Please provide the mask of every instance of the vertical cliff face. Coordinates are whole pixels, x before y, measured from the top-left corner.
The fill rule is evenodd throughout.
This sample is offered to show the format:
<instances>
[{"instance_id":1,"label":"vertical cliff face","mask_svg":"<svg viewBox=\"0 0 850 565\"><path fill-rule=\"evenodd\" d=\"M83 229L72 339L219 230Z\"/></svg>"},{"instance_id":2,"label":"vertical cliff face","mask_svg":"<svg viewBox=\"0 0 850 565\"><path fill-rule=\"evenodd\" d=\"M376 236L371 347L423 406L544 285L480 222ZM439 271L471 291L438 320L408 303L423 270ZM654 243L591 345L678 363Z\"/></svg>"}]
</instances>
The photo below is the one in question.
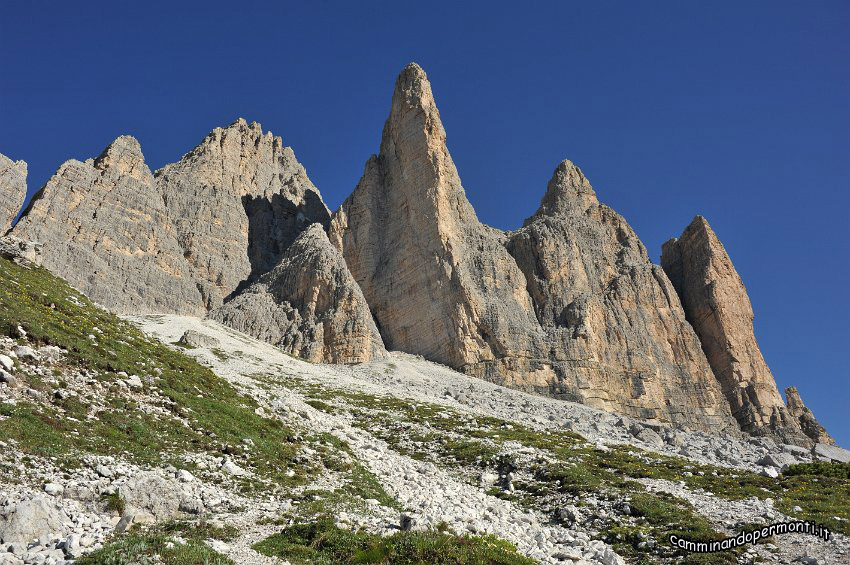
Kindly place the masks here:
<instances>
[{"instance_id":1,"label":"vertical cliff face","mask_svg":"<svg viewBox=\"0 0 850 565\"><path fill-rule=\"evenodd\" d=\"M21 208L25 199L27 190L26 180L27 174L27 163L23 161L13 161L0 153L0 237L8 231Z\"/></svg>"},{"instance_id":2,"label":"vertical cliff face","mask_svg":"<svg viewBox=\"0 0 850 565\"><path fill-rule=\"evenodd\" d=\"M226 128L216 128L202 143L176 163L157 171L156 182L162 194L176 231L178 241L197 281L206 307L213 310L235 291L242 288L278 263L286 250L302 230L315 221L327 225L330 213L290 147L284 146L281 138L262 132L261 125L240 119Z\"/></svg>"},{"instance_id":3,"label":"vertical cliff face","mask_svg":"<svg viewBox=\"0 0 850 565\"><path fill-rule=\"evenodd\" d=\"M687 318L699 336L702 347L741 428L750 433L775 433L791 441L804 439L798 420L790 415L778 391L774 378L763 357L754 335L752 307L743 283L723 246L706 220L698 215L685 229L680 238L665 242L662 252L662 265L681 299Z\"/></svg>"},{"instance_id":4,"label":"vertical cliff face","mask_svg":"<svg viewBox=\"0 0 850 565\"><path fill-rule=\"evenodd\" d=\"M96 301L117 311L130 313L167 312L201 314L204 310L200 295L169 220L167 210L136 140L128 135L117 138L98 158L81 162L73 160L65 162L35 197L12 233L17 237L42 243L44 265Z\"/></svg>"},{"instance_id":5,"label":"vertical cliff face","mask_svg":"<svg viewBox=\"0 0 850 565\"><path fill-rule=\"evenodd\" d=\"M380 154L370 159L355 192L345 201L331 222L330 239L342 252L351 271L369 303L387 347L417 354L481 376L495 378L519 386L546 386L552 370L535 360L542 338L527 291L525 279L503 245L504 234L481 224L467 199L445 142L445 132L426 76L419 66L412 64L405 68L396 82L391 111L383 131Z\"/></svg>"},{"instance_id":6,"label":"vertical cliff face","mask_svg":"<svg viewBox=\"0 0 850 565\"><path fill-rule=\"evenodd\" d=\"M599 407L662 422L676 422L702 429L720 430L735 427L729 409L702 352L697 337L685 319L679 300L661 268L651 263L644 247L630 226L619 214L599 203L591 185L581 171L568 160L557 166L538 211L510 239L507 246L525 275L538 320L551 342L551 355L560 376L553 390Z\"/></svg>"},{"instance_id":7,"label":"vertical cliff face","mask_svg":"<svg viewBox=\"0 0 850 565\"><path fill-rule=\"evenodd\" d=\"M233 299L211 313L211 317L238 330L278 346L286 352L315 362L336 363L358 363L384 357L386 352L362 292L349 271L342 256L330 243L322 226L317 223L304 230L289 248L278 265Z\"/></svg>"}]
</instances>

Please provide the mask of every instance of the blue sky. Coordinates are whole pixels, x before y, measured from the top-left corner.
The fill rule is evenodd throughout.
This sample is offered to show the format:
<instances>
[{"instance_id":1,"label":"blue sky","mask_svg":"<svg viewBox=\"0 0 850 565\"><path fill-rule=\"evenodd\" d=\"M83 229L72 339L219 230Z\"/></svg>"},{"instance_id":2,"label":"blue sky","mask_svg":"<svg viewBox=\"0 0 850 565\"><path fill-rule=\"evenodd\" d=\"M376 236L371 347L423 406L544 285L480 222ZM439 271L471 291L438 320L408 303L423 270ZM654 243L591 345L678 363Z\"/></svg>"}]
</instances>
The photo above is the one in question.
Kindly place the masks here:
<instances>
[{"instance_id":1,"label":"blue sky","mask_svg":"<svg viewBox=\"0 0 850 565\"><path fill-rule=\"evenodd\" d=\"M794 384L820 420L842 445L850 447L848 343L850 339L850 244L847 232L850 176L850 3L841 1L627 2L478 3L436 2L191 3L5 2L0 26L0 153L29 162L31 192L39 188L65 159L94 157L120 133L137 136L152 169L177 160L214 128L241 116L259 122L290 144L333 210L352 191L370 154L376 153L396 74L409 60L419 62L429 74L448 134L448 142L469 197L483 222L505 229L517 228L536 208L555 165L567 157L583 168L602 200L628 218L657 262L662 241L679 234L696 213L706 216L725 245L751 294L760 344L781 388Z\"/></svg>"}]
</instances>

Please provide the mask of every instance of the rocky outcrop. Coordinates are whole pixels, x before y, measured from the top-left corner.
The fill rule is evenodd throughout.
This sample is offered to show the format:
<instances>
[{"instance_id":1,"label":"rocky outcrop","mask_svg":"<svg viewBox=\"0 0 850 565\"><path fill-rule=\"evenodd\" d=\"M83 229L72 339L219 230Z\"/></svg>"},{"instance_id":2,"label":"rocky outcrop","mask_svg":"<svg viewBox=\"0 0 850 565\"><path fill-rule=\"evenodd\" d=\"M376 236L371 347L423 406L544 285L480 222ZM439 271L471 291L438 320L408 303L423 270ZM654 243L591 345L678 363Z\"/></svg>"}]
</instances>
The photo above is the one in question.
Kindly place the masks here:
<instances>
[{"instance_id":1,"label":"rocky outcrop","mask_svg":"<svg viewBox=\"0 0 850 565\"><path fill-rule=\"evenodd\" d=\"M216 308L228 297L274 267L301 231L315 221L327 225L330 215L319 193L290 148L284 146L281 138L263 132L259 124L240 119L226 128L216 128L193 150L176 163L157 171L156 181L175 227L177 239L208 309Z\"/></svg>"},{"instance_id":2,"label":"rocky outcrop","mask_svg":"<svg viewBox=\"0 0 850 565\"><path fill-rule=\"evenodd\" d=\"M339 363L356 363L384 357L386 352L362 292L349 271L341 255L330 243L321 225L316 223L303 232L289 248L278 265L237 296L212 313L211 317L237 330L274 344L286 352L314 362Z\"/></svg>"},{"instance_id":3,"label":"rocky outcrop","mask_svg":"<svg viewBox=\"0 0 850 565\"><path fill-rule=\"evenodd\" d=\"M787 410L755 338L753 326L753 310L744 285L725 249L705 219L698 215L686 228L679 239L671 239L663 245L661 262L664 269L680 297L686 316L698 335L704 352L742 429L753 434L770 433L779 435L788 443L808 442L798 422Z\"/></svg>"},{"instance_id":4,"label":"rocky outcrop","mask_svg":"<svg viewBox=\"0 0 850 565\"><path fill-rule=\"evenodd\" d=\"M835 444L834 439L827 433L825 429L816 419L810 409L806 407L802 400L796 387L791 387L785 388L786 405L789 415L798 422L803 433L817 443L828 444Z\"/></svg>"},{"instance_id":5,"label":"rocky outcrop","mask_svg":"<svg viewBox=\"0 0 850 565\"><path fill-rule=\"evenodd\" d=\"M204 312L202 300L169 218L165 204L136 140L128 135L115 140L99 157L82 162L73 160L65 162L35 197L13 231L14 236L43 244L43 265L61 276L96 302L122 313L170 312L200 314Z\"/></svg>"},{"instance_id":6,"label":"rocky outcrop","mask_svg":"<svg viewBox=\"0 0 850 565\"><path fill-rule=\"evenodd\" d=\"M685 319L679 300L661 268L651 263L646 250L628 223L610 208L599 203L590 183L576 165L565 160L556 169L538 210L509 240L508 248L525 275L537 318L551 341L551 358L558 368L559 379L552 389L560 394L605 409L660 422L676 422L702 429L722 430L735 424L694 332Z\"/></svg>"},{"instance_id":7,"label":"rocky outcrop","mask_svg":"<svg viewBox=\"0 0 850 565\"><path fill-rule=\"evenodd\" d=\"M284 147L280 138L240 119L227 128L218 128L182 160L152 174L134 137L120 136L96 160L66 162L37 195L14 230L14 236L44 244L45 266L68 281L95 301L119 313L170 313L202 315L273 267L300 232L315 220L326 225L330 214L290 148Z\"/></svg>"},{"instance_id":8,"label":"rocky outcrop","mask_svg":"<svg viewBox=\"0 0 850 565\"><path fill-rule=\"evenodd\" d=\"M27 163L23 161L13 161L0 153L0 237L8 231L18 214L25 200L27 189L26 181L27 173Z\"/></svg>"},{"instance_id":9,"label":"rocky outcrop","mask_svg":"<svg viewBox=\"0 0 850 565\"><path fill-rule=\"evenodd\" d=\"M660 422L674 422L700 429L730 429L736 427L692 330L685 321L677 298L660 269L651 265L643 247L623 219L598 203L589 184L575 167L565 162L557 171L539 211L519 233L508 235L480 223L465 196L458 174L445 143L445 134L426 74L415 64L407 66L397 80L390 115L384 128L379 156L372 156L356 189L334 215L329 232L332 242L339 248L371 308L387 348L418 354L494 382L574 400Z\"/></svg>"}]
</instances>

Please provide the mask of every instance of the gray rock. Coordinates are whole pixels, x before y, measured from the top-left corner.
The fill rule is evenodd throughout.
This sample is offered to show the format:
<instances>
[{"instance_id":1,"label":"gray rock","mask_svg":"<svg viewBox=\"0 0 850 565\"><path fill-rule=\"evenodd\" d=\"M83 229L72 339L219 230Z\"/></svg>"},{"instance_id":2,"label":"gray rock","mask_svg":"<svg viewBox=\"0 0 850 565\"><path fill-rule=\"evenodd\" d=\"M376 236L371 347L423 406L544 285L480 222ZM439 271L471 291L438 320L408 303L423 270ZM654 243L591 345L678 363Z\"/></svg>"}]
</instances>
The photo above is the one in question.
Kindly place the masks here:
<instances>
[{"instance_id":1,"label":"gray rock","mask_svg":"<svg viewBox=\"0 0 850 565\"><path fill-rule=\"evenodd\" d=\"M11 388L17 388L21 386L17 378L10 374L0 369L0 383L4 383Z\"/></svg>"},{"instance_id":2,"label":"gray rock","mask_svg":"<svg viewBox=\"0 0 850 565\"><path fill-rule=\"evenodd\" d=\"M139 389L143 388L143 383L138 375L132 375L127 378L124 381L129 387L135 389Z\"/></svg>"},{"instance_id":3,"label":"gray rock","mask_svg":"<svg viewBox=\"0 0 850 565\"><path fill-rule=\"evenodd\" d=\"M47 483L44 487L45 493L52 496L56 496L60 495L65 491L62 485L55 483Z\"/></svg>"},{"instance_id":4,"label":"gray rock","mask_svg":"<svg viewBox=\"0 0 850 565\"><path fill-rule=\"evenodd\" d=\"M812 452L813 456L820 459L844 463L850 463L850 450L827 444L818 443L813 447Z\"/></svg>"},{"instance_id":5,"label":"gray rock","mask_svg":"<svg viewBox=\"0 0 850 565\"><path fill-rule=\"evenodd\" d=\"M108 146L99 157L82 162L73 160L65 162L34 198L29 208L12 233L19 238L43 244L43 260L46 267L61 276L95 302L122 313L146 313L157 312L199 314L204 312L202 300L188 262L181 248L163 196L146 164L138 143L133 137L121 136Z\"/></svg>"},{"instance_id":6,"label":"gray rock","mask_svg":"<svg viewBox=\"0 0 850 565\"><path fill-rule=\"evenodd\" d=\"M817 443L834 444L834 439L827 433L825 429L817 420L809 408L805 406L796 387L789 387L785 389L786 400L786 404L789 415L797 421L804 434L813 440Z\"/></svg>"},{"instance_id":7,"label":"gray rock","mask_svg":"<svg viewBox=\"0 0 850 565\"><path fill-rule=\"evenodd\" d=\"M341 363L358 363L384 357L386 352L361 289L354 280L342 256L330 243L321 225L317 223L307 228L293 243L277 266L242 293L211 314L212 318L238 330L273 344L286 352L314 362Z\"/></svg>"},{"instance_id":8,"label":"gray rock","mask_svg":"<svg viewBox=\"0 0 850 565\"><path fill-rule=\"evenodd\" d=\"M27 191L26 179L27 175L27 163L23 161L13 161L0 153L0 236L5 234L18 214L24 202Z\"/></svg>"},{"instance_id":9,"label":"gray rock","mask_svg":"<svg viewBox=\"0 0 850 565\"><path fill-rule=\"evenodd\" d=\"M42 250L42 246L37 243L20 239L12 235L0 236L0 256L26 266L36 265L37 266L43 264ZM13 337L26 337L26 334L19 325L13 328Z\"/></svg>"},{"instance_id":10,"label":"gray rock","mask_svg":"<svg viewBox=\"0 0 850 565\"><path fill-rule=\"evenodd\" d=\"M648 428L646 428L639 432L636 438L643 442L656 447L660 447L664 445L664 440L655 432Z\"/></svg>"},{"instance_id":11,"label":"gray rock","mask_svg":"<svg viewBox=\"0 0 850 565\"><path fill-rule=\"evenodd\" d=\"M14 363L11 357L4 354L0 354L0 366L6 371L10 372L14 372Z\"/></svg>"},{"instance_id":12,"label":"gray rock","mask_svg":"<svg viewBox=\"0 0 850 565\"><path fill-rule=\"evenodd\" d=\"M178 342L179 345L190 347L203 347L207 348L211 347L215 347L219 344L217 339L194 330L186 330Z\"/></svg>"},{"instance_id":13,"label":"gray rock","mask_svg":"<svg viewBox=\"0 0 850 565\"><path fill-rule=\"evenodd\" d=\"M119 486L118 493L124 499L125 505L124 517L133 516L132 523L159 522L173 518L178 515L181 500L183 496L183 490L179 483L165 479L154 472L142 472L130 478L126 483Z\"/></svg>"},{"instance_id":14,"label":"gray rock","mask_svg":"<svg viewBox=\"0 0 850 565\"><path fill-rule=\"evenodd\" d=\"M14 506L8 514L0 516L0 539L5 544L18 543L27 543L32 539L50 535L62 531L64 522L69 519L64 512L56 506L52 500L42 496L34 496L33 498L19 502Z\"/></svg>"},{"instance_id":15,"label":"gray rock","mask_svg":"<svg viewBox=\"0 0 850 565\"><path fill-rule=\"evenodd\" d=\"M757 463L763 466L770 466L783 469L798 462L796 457L788 453L780 452L776 453L770 453L761 458Z\"/></svg>"},{"instance_id":16,"label":"gray rock","mask_svg":"<svg viewBox=\"0 0 850 565\"><path fill-rule=\"evenodd\" d=\"M30 346L26 346L18 345L13 348L13 351L19 360L26 361L36 363L40 361L40 357L38 353Z\"/></svg>"}]
</instances>

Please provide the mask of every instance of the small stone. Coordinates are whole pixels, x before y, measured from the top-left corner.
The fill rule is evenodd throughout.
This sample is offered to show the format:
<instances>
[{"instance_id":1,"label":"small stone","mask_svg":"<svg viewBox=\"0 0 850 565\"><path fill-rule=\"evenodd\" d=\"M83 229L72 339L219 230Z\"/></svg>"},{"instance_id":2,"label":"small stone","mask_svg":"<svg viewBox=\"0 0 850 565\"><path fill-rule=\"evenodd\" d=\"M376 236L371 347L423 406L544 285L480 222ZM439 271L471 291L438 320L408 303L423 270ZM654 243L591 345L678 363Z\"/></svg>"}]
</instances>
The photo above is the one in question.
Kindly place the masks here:
<instances>
[{"instance_id":1,"label":"small stone","mask_svg":"<svg viewBox=\"0 0 850 565\"><path fill-rule=\"evenodd\" d=\"M238 476L246 475L246 471L240 467L235 463L231 460L227 460L222 466L222 470L231 475Z\"/></svg>"},{"instance_id":2,"label":"small stone","mask_svg":"<svg viewBox=\"0 0 850 565\"><path fill-rule=\"evenodd\" d=\"M99 464L95 469L97 474L102 477L106 478L110 478L114 477L114 472L103 464Z\"/></svg>"},{"instance_id":3,"label":"small stone","mask_svg":"<svg viewBox=\"0 0 850 565\"><path fill-rule=\"evenodd\" d=\"M177 471L176 478L182 482L191 482L194 480L194 476L188 471L184 469L180 469L182 470Z\"/></svg>"},{"instance_id":4,"label":"small stone","mask_svg":"<svg viewBox=\"0 0 850 565\"><path fill-rule=\"evenodd\" d=\"M0 354L0 366L5 370L9 372L14 372L14 363L11 357L4 354Z\"/></svg>"},{"instance_id":5,"label":"small stone","mask_svg":"<svg viewBox=\"0 0 850 565\"><path fill-rule=\"evenodd\" d=\"M48 494L52 496L57 496L63 493L64 489L62 485L55 483L47 483L44 487L44 491Z\"/></svg>"}]
</instances>

